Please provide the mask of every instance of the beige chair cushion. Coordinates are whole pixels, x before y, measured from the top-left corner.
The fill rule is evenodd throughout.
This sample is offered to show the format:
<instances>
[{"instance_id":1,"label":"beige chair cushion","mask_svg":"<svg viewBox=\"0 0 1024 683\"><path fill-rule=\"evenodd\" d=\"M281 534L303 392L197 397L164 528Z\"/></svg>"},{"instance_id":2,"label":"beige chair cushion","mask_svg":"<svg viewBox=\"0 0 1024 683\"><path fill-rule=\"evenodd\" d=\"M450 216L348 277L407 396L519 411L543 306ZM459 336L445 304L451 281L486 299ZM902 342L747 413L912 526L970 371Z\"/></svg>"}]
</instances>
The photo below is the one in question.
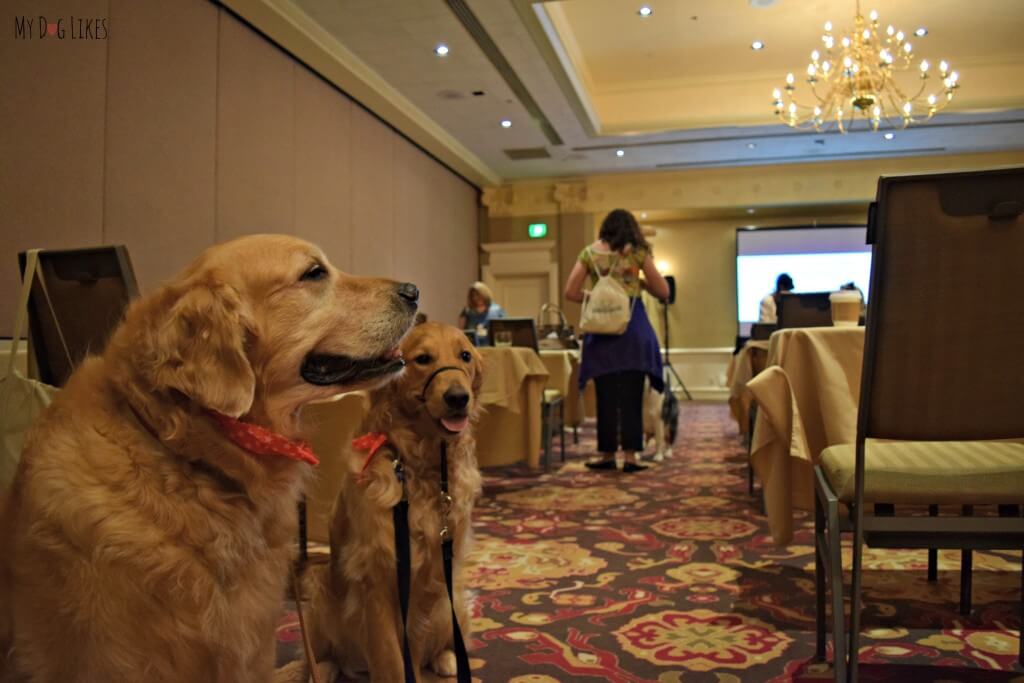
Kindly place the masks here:
<instances>
[{"instance_id":1,"label":"beige chair cushion","mask_svg":"<svg viewBox=\"0 0 1024 683\"><path fill-rule=\"evenodd\" d=\"M865 501L872 503L956 504L1003 504L1024 503L1024 444L1005 442L868 442L865 455ZM831 487L841 501L851 503L855 496L855 445L830 446L821 453L821 467Z\"/></svg>"}]
</instances>

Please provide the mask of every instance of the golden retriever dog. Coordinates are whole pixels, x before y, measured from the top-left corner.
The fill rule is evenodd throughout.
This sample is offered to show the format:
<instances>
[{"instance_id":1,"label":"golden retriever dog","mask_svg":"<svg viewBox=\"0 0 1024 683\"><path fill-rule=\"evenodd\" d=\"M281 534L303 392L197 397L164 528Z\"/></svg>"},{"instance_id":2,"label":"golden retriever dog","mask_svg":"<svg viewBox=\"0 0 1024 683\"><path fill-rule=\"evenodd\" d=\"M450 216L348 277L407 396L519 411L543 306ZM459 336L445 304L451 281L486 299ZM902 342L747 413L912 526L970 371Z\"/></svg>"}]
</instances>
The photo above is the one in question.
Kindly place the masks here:
<instances>
[{"instance_id":1,"label":"golden retriever dog","mask_svg":"<svg viewBox=\"0 0 1024 683\"><path fill-rule=\"evenodd\" d=\"M12 679L45 682L260 682L274 679L275 633L297 534L296 505L311 469L306 462L254 450L250 441L232 440L231 424L269 443L291 445L302 436L301 409L305 403L356 388L374 388L403 368L397 347L413 321L418 293L414 285L347 276L334 269L316 246L289 236L249 236L208 249L193 265L156 292L133 303L101 356L87 358L31 430L0 524L0 665Z\"/></svg>"},{"instance_id":2,"label":"golden retriever dog","mask_svg":"<svg viewBox=\"0 0 1024 683\"><path fill-rule=\"evenodd\" d=\"M366 670L374 682L403 683L402 626L397 586L392 510L404 495L392 462L399 458L404 469L406 495L408 499L411 555L411 590L408 617L408 637L414 669L428 666L440 676L456 675L450 602L444 579L441 540L440 443L447 442L450 493L453 503L447 523L454 541L453 563L455 610L464 638L468 643L468 597L460 575L471 539L471 510L482 489L471 426L479 411L478 396L482 380L481 358L460 329L430 321L414 327L400 347L409 365L400 378L372 393L364 432L385 434L387 442L373 455L354 448L332 513L330 564L312 567L302 583L313 605L307 618L313 647L326 683L339 668L349 674ZM305 680L305 666L296 666L304 672L292 680Z\"/></svg>"}]
</instances>

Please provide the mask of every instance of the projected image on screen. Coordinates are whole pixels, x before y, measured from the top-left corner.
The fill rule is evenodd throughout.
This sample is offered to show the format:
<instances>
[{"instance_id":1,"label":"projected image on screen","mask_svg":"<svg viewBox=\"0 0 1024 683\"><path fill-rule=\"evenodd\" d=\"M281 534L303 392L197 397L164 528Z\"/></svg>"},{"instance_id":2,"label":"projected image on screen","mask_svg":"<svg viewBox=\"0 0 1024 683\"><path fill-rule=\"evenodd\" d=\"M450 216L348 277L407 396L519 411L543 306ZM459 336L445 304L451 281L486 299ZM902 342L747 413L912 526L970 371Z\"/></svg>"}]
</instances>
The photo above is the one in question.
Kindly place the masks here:
<instances>
[{"instance_id":1,"label":"projected image on screen","mask_svg":"<svg viewBox=\"0 0 1024 683\"><path fill-rule=\"evenodd\" d=\"M838 227L807 227L755 230L737 229L737 304L739 333L744 336L749 335L750 324L758 321L761 299L774 291L777 275L787 272L793 279L796 293L834 291L845 283L853 282L867 298L871 263L870 246L865 244L866 230L865 226L842 226Z\"/></svg>"}]
</instances>

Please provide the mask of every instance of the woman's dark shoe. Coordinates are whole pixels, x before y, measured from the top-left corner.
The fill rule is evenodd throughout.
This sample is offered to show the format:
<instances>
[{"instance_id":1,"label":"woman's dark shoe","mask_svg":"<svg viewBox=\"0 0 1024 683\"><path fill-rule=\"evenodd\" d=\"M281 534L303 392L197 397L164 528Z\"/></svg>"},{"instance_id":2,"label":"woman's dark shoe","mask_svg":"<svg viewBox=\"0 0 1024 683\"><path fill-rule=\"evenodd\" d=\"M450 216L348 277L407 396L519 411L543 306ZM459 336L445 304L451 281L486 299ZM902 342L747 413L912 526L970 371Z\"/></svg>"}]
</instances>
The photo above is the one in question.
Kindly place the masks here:
<instances>
[{"instance_id":1,"label":"woman's dark shoe","mask_svg":"<svg viewBox=\"0 0 1024 683\"><path fill-rule=\"evenodd\" d=\"M595 470L612 470L616 469L616 463L614 459L605 459L605 460L586 462L585 466L590 469Z\"/></svg>"},{"instance_id":2,"label":"woman's dark shoe","mask_svg":"<svg viewBox=\"0 0 1024 683\"><path fill-rule=\"evenodd\" d=\"M632 462L624 462L622 470L625 473L632 473L648 469L648 466Z\"/></svg>"}]
</instances>

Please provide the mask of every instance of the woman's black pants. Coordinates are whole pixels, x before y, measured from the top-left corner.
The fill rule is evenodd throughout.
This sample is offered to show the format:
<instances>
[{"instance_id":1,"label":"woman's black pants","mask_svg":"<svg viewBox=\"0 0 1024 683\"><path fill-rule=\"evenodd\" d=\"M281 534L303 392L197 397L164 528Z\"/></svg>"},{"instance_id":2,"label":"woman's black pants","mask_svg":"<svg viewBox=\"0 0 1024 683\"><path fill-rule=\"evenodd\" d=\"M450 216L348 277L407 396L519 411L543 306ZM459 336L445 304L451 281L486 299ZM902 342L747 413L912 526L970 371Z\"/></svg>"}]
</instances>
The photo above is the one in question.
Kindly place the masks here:
<instances>
[{"instance_id":1,"label":"woman's black pants","mask_svg":"<svg viewBox=\"0 0 1024 683\"><path fill-rule=\"evenodd\" d=\"M621 372L595 377L597 406L598 451L602 453L615 453L621 444L622 450L641 452L643 448L643 397L645 373L639 370Z\"/></svg>"}]
</instances>

